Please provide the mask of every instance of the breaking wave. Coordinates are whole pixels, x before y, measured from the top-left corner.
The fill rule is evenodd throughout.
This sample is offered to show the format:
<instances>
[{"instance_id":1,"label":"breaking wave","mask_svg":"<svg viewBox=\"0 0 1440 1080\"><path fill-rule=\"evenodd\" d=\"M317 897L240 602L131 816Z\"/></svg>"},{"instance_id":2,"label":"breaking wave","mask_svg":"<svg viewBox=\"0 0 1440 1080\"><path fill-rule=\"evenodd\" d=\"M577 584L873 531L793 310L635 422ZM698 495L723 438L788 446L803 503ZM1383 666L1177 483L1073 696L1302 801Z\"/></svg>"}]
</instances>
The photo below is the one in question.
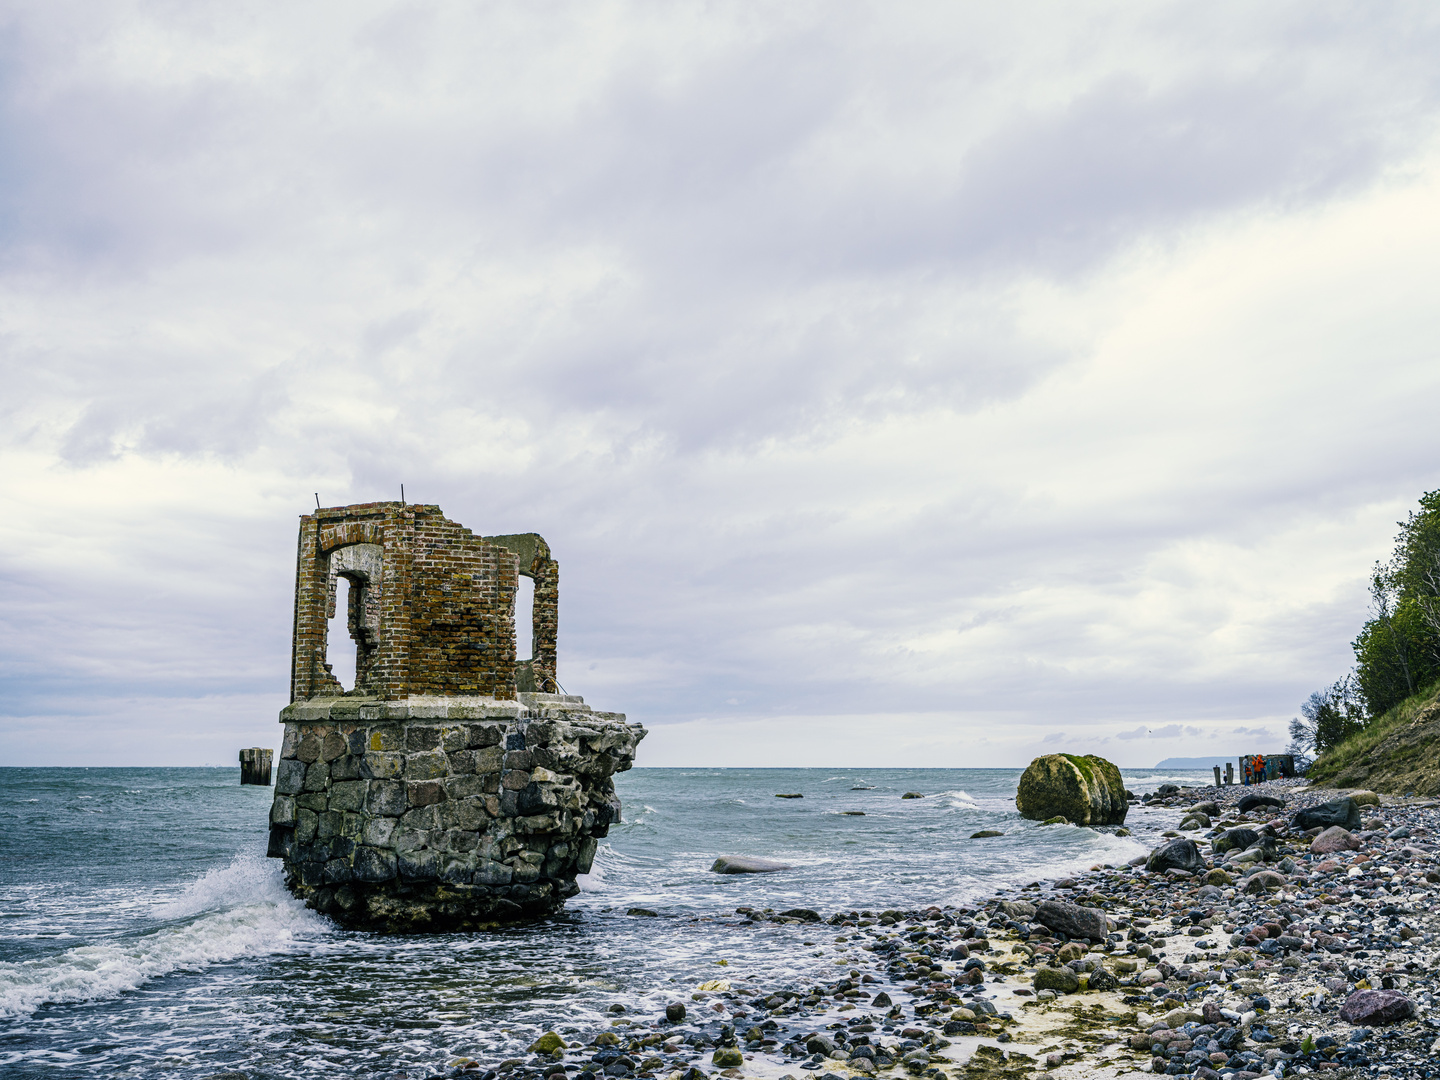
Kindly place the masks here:
<instances>
[{"instance_id":1,"label":"breaking wave","mask_svg":"<svg viewBox=\"0 0 1440 1080\"><path fill-rule=\"evenodd\" d=\"M190 883L177 898L157 905L152 913L163 925L101 943L78 946L51 957L16 963L0 963L0 1016L25 1016L45 1004L82 1002L113 998L174 971L193 970L248 957L291 951L299 940L325 931L331 925L285 891L278 866L248 853Z\"/></svg>"}]
</instances>

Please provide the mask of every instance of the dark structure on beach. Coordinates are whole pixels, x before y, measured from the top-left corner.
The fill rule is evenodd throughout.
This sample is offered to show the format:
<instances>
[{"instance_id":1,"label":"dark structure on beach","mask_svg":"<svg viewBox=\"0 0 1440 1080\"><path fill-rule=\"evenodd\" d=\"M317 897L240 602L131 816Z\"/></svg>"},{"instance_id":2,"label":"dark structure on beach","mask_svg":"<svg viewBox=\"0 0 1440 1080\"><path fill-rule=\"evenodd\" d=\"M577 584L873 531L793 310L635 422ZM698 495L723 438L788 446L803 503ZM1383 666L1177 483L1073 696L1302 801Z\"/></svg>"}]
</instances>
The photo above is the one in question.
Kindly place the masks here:
<instances>
[{"instance_id":1,"label":"dark structure on beach","mask_svg":"<svg viewBox=\"0 0 1440 1080\"><path fill-rule=\"evenodd\" d=\"M322 509L301 518L297 562L290 705L280 712L285 728L271 816L269 854L284 859L291 891L347 926L398 931L479 928L545 916L578 891L575 876L589 871L597 843L621 812L610 777L630 767L644 730L619 714L593 712L579 696L562 694L556 676L558 565L538 534L478 537L431 506L391 502ZM338 578L349 583L346 625L355 653L355 686L347 691L334 674L327 628L336 611ZM515 601L520 575L535 579L532 656L516 656Z\"/></svg>"}]
</instances>

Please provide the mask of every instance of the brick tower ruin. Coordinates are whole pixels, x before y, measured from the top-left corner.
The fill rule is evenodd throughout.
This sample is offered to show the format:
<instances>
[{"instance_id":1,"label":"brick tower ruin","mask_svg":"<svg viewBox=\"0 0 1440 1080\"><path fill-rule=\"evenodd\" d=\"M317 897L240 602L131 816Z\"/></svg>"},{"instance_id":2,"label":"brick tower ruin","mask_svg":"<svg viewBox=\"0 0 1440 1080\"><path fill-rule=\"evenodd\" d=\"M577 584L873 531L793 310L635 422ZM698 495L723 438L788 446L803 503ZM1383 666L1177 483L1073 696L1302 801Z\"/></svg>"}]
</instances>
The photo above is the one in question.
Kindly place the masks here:
<instances>
[{"instance_id":1,"label":"brick tower ruin","mask_svg":"<svg viewBox=\"0 0 1440 1080\"><path fill-rule=\"evenodd\" d=\"M551 913L578 891L575 876L589 871L597 844L621 812L611 776L630 767L644 730L620 714L593 712L579 696L562 694L556 676L558 565L537 533L482 537L445 518L437 506L386 502L322 509L301 518L298 545L290 696L271 815L269 854L284 859L290 890L346 926L395 931L477 928L533 919ZM532 657L516 656L515 601L520 575L534 579ZM347 579L349 645L326 640L341 577ZM334 674L332 659L343 646L355 649L355 686L347 691Z\"/></svg>"}]
</instances>

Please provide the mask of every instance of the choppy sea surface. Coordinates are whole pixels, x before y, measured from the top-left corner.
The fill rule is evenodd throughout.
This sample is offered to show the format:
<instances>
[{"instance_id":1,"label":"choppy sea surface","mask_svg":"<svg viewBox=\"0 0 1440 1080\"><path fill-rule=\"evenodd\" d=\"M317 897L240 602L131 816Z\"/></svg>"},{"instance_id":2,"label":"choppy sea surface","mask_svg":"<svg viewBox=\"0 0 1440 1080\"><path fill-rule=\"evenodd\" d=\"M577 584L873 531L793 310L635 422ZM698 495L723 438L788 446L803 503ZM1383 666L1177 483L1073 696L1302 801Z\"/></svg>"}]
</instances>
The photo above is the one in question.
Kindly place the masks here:
<instances>
[{"instance_id":1,"label":"choppy sea surface","mask_svg":"<svg viewBox=\"0 0 1440 1080\"><path fill-rule=\"evenodd\" d=\"M708 978L754 979L770 986L813 981L838 955L821 927L739 926L735 906L810 907L823 913L966 902L1101 862L1120 863L1148 850L1158 830L1174 824L1164 812L1131 812L1129 838L1075 827L1041 827L1018 818L1012 801L1021 770L637 769L615 778L625 809L565 914L544 924L492 934L387 937L341 931L288 896L277 861L263 858L270 789L238 785L238 769L74 769L0 768L0 1077L204 1077L232 1069L256 1078L428 1075L459 1056L491 1061L517 1055L540 1031L597 1028L614 1002L651 1013ZM742 854L781 860L794 869L774 875L720 876L708 872L716 856ZM1166 782L1206 782L1205 773L1124 769L1127 786L1139 794ZM1003 838L970 840L981 829L1005 829ZM654 910L659 918L629 916L631 906Z\"/></svg>"}]
</instances>

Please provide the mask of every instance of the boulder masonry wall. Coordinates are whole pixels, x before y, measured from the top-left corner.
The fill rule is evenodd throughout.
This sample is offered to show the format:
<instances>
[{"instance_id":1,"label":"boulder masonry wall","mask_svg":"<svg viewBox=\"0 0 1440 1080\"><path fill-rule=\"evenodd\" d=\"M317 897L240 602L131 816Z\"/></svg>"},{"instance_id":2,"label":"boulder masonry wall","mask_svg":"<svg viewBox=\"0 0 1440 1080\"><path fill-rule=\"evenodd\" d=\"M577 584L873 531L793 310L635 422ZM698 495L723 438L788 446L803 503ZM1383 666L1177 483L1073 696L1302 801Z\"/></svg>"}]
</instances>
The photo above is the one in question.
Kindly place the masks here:
<instances>
[{"instance_id":1,"label":"boulder masonry wall","mask_svg":"<svg viewBox=\"0 0 1440 1080\"><path fill-rule=\"evenodd\" d=\"M575 876L590 872L598 841L621 816L612 776L630 768L645 729L617 713L595 712L578 696L555 692L555 647L558 567L538 535L478 537L442 517L436 507L384 503L328 509L302 518L297 580L291 704L281 711L284 733L270 818L269 855L283 859L290 891L347 928L399 932L474 930L533 920L553 913L579 891ZM350 578L348 626L357 651L355 689L345 692L330 663L325 619L336 611L336 576ZM533 657L516 660L514 628L515 581L521 573L537 578Z\"/></svg>"},{"instance_id":2,"label":"boulder masonry wall","mask_svg":"<svg viewBox=\"0 0 1440 1080\"><path fill-rule=\"evenodd\" d=\"M346 927L400 932L475 929L544 917L578 892L575 877L590 871L597 844L622 811L610 777L631 767L643 730L614 713L594 713L574 696L527 694L513 704L478 699L397 703L334 701L291 706L281 715L286 725L271 816L270 854L284 858L291 890Z\"/></svg>"}]
</instances>

